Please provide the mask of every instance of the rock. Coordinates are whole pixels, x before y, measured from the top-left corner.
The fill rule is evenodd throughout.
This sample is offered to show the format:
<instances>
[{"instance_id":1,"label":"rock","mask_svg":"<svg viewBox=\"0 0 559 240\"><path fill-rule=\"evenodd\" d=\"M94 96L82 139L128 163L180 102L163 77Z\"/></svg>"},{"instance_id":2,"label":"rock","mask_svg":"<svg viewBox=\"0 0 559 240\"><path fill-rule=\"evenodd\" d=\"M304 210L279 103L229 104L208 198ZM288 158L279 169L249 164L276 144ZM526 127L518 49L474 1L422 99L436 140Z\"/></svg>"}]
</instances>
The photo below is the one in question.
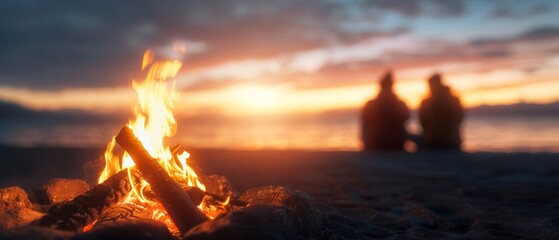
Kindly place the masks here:
<instances>
[{"instance_id":1,"label":"rock","mask_svg":"<svg viewBox=\"0 0 559 240\"><path fill-rule=\"evenodd\" d=\"M32 205L30 201L26 192L22 188L15 186L9 187L0 189L0 212L5 211L10 209L25 208L32 208Z\"/></svg>"},{"instance_id":2,"label":"rock","mask_svg":"<svg viewBox=\"0 0 559 240\"><path fill-rule=\"evenodd\" d=\"M21 226L26 225L35 220L36 220L45 215L44 213L36 211L32 209L28 208L17 208L15 209L11 209L4 212L3 215L6 217L11 218L10 222L16 223L15 224L15 226Z\"/></svg>"},{"instance_id":3,"label":"rock","mask_svg":"<svg viewBox=\"0 0 559 240\"><path fill-rule=\"evenodd\" d=\"M56 230L49 228L34 226L25 226L27 227L13 229L6 231L0 231L0 239L21 240L27 240L31 239L38 240L69 240L75 233Z\"/></svg>"},{"instance_id":4,"label":"rock","mask_svg":"<svg viewBox=\"0 0 559 240\"><path fill-rule=\"evenodd\" d=\"M75 236L72 240L94 240L117 239L129 239L152 240L172 240L173 237L164 223L153 220L130 220L132 221L120 222L116 222L92 229L92 230Z\"/></svg>"},{"instance_id":5,"label":"rock","mask_svg":"<svg viewBox=\"0 0 559 240\"><path fill-rule=\"evenodd\" d=\"M251 206L235 211L230 212L217 219L207 221L193 228L182 237L186 240L200 240L223 239L233 240L256 239L268 239L272 240L291 239L308 239L300 234L296 226L299 225L298 220L297 213L288 207L281 205L277 206L260 204L260 205Z\"/></svg>"},{"instance_id":6,"label":"rock","mask_svg":"<svg viewBox=\"0 0 559 240\"><path fill-rule=\"evenodd\" d=\"M428 229L441 230L446 231L450 231L456 229L456 227L453 223L446 219L434 213L420 204L409 204L403 207L403 212L404 216L409 220L419 225Z\"/></svg>"},{"instance_id":7,"label":"rock","mask_svg":"<svg viewBox=\"0 0 559 240\"><path fill-rule=\"evenodd\" d=\"M206 192L220 196L225 197L230 196L234 198L238 196L237 195L233 186L231 182L225 177L220 175L213 174L211 175L203 175L199 177L200 182L205 185L206 189Z\"/></svg>"},{"instance_id":8,"label":"rock","mask_svg":"<svg viewBox=\"0 0 559 240\"><path fill-rule=\"evenodd\" d=\"M271 186L267 186L263 187L259 187L247 190L240 196L239 200L249 203L249 205L268 204L279 206L286 206L296 212L299 221L294 221L300 232L304 233L307 236L311 236L319 230L322 224L323 216L321 211L315 205L309 196L304 192L283 187Z\"/></svg>"},{"instance_id":9,"label":"rock","mask_svg":"<svg viewBox=\"0 0 559 240\"><path fill-rule=\"evenodd\" d=\"M89 190L90 186L84 181L79 179L72 179L56 178L51 180L45 184L39 189L33 191L33 198L34 202L41 204L51 204L58 203L64 201L69 201L82 194Z\"/></svg>"},{"instance_id":10,"label":"rock","mask_svg":"<svg viewBox=\"0 0 559 240\"><path fill-rule=\"evenodd\" d=\"M11 229L17 227L18 225L17 221L12 217L6 213L0 213L0 233L4 230ZM4 239L3 237L2 239Z\"/></svg>"},{"instance_id":11,"label":"rock","mask_svg":"<svg viewBox=\"0 0 559 240\"><path fill-rule=\"evenodd\" d=\"M19 187L9 187L7 188L0 189L0 198L1 202L0 209L0 229L11 229L20 226L26 225L31 222L43 216L44 214L40 212L33 210L33 206L29 200L27 194L24 190Z\"/></svg>"}]
</instances>

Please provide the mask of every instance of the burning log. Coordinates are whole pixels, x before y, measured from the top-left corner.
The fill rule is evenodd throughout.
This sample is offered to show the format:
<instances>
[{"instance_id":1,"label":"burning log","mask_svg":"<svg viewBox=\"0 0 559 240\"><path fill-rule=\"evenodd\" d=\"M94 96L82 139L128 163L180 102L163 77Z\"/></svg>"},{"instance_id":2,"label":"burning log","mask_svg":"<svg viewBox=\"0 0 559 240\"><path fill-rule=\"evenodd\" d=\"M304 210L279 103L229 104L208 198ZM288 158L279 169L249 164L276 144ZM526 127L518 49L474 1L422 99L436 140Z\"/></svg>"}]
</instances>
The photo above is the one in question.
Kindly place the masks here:
<instances>
[{"instance_id":1,"label":"burning log","mask_svg":"<svg viewBox=\"0 0 559 240\"><path fill-rule=\"evenodd\" d=\"M205 196L210 194L203 191L196 187L193 187L185 185L178 183L181 187L188 195L192 201L195 206L199 205L202 201ZM151 186L146 186L144 190L144 195L148 200L155 201L157 200L157 197L153 191L152 192ZM221 201L225 201L225 199L221 198L219 198L219 200L224 199Z\"/></svg>"},{"instance_id":2,"label":"burning log","mask_svg":"<svg viewBox=\"0 0 559 240\"><path fill-rule=\"evenodd\" d=\"M117 222L123 222L139 220L146 219L150 219L152 214L148 211L142 206L131 203L120 203L111 207L105 211L103 213L95 224L95 228L99 227L103 225L108 225L113 224Z\"/></svg>"},{"instance_id":3,"label":"burning log","mask_svg":"<svg viewBox=\"0 0 559 240\"><path fill-rule=\"evenodd\" d=\"M129 179L128 168L110 177L104 182L92 188L92 189L70 201L54 205L49 209L46 215L34 222L34 224L61 230L81 230L85 226L96 220L105 210L121 201L132 189L131 183ZM130 175L134 184L140 183L141 175L136 169L130 169Z\"/></svg>"},{"instance_id":4,"label":"burning log","mask_svg":"<svg viewBox=\"0 0 559 240\"><path fill-rule=\"evenodd\" d=\"M151 186L152 190L179 230L183 234L193 227L207 220L206 216L198 210L189 196L181 187L177 182L173 180L161 166L153 159L133 133L131 129L125 126L119 133L116 138L116 142L127 151L134 161L137 167L142 174L144 178Z\"/></svg>"}]
</instances>

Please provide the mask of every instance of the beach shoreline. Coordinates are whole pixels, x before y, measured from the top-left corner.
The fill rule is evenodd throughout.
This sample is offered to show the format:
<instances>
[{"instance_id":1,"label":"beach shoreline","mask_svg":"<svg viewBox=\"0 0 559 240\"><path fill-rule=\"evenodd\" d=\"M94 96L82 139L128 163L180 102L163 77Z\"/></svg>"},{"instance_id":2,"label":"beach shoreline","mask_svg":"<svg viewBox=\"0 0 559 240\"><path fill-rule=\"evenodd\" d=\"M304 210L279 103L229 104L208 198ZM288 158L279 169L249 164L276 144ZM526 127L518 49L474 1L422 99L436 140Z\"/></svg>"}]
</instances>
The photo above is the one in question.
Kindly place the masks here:
<instances>
[{"instance_id":1,"label":"beach shoreline","mask_svg":"<svg viewBox=\"0 0 559 240\"><path fill-rule=\"evenodd\" d=\"M268 185L279 185L306 191L328 217L327 227L322 234L350 239L397 239L408 237L419 239L485 239L489 238L502 239L551 239L559 237L559 153L475 153L451 152L387 153L352 152L345 151L267 150L245 151L218 149L191 149L191 161L199 174L218 174L228 177L239 192L254 187ZM27 148L1 147L0 187L19 185L29 191L52 178L82 178L90 182L94 180L96 173L91 163L102 155L103 149L57 148Z\"/></svg>"}]
</instances>

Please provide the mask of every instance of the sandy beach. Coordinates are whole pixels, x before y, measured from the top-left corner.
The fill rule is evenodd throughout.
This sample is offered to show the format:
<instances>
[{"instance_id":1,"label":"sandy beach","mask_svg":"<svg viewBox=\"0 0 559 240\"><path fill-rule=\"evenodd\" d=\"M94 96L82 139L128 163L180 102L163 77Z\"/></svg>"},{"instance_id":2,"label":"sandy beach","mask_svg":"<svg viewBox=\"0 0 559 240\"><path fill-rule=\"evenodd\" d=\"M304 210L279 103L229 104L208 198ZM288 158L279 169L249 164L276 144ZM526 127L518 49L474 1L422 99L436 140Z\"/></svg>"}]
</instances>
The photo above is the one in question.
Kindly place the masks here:
<instances>
[{"instance_id":1,"label":"sandy beach","mask_svg":"<svg viewBox=\"0 0 559 240\"><path fill-rule=\"evenodd\" d=\"M280 185L307 192L324 213L327 220L316 239L559 239L559 155L552 153L465 153L449 152L399 153L327 152L275 150L247 151L208 149L190 150L192 163L200 174L221 174L232 181L238 192L257 186ZM57 177L86 179L90 182L94 181L95 176L90 163L101 156L103 149L47 148L5 148L0 149L2 157L0 187L19 185L29 191L49 179Z\"/></svg>"}]
</instances>

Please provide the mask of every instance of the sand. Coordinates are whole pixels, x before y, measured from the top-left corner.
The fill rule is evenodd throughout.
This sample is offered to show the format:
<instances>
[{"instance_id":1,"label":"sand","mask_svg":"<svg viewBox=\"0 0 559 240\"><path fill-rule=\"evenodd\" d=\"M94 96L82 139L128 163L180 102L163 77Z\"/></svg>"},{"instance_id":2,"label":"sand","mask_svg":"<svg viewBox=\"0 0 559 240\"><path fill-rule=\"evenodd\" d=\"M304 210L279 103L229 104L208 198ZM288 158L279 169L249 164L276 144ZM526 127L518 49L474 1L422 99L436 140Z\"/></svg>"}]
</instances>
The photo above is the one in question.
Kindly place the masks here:
<instances>
[{"instance_id":1,"label":"sand","mask_svg":"<svg viewBox=\"0 0 559 240\"><path fill-rule=\"evenodd\" d=\"M297 151L243 151L204 149L190 150L196 171L207 174L220 174L230 179L240 192L260 185L281 185L305 191L310 194L324 213L327 220L316 239L559 239L559 154L545 153L467 153L447 152L399 153L327 152ZM102 149L0 148L0 187L19 185L29 190L54 177L84 178L90 181L94 178L92 172L84 173L84 164L101 156Z\"/></svg>"}]
</instances>

